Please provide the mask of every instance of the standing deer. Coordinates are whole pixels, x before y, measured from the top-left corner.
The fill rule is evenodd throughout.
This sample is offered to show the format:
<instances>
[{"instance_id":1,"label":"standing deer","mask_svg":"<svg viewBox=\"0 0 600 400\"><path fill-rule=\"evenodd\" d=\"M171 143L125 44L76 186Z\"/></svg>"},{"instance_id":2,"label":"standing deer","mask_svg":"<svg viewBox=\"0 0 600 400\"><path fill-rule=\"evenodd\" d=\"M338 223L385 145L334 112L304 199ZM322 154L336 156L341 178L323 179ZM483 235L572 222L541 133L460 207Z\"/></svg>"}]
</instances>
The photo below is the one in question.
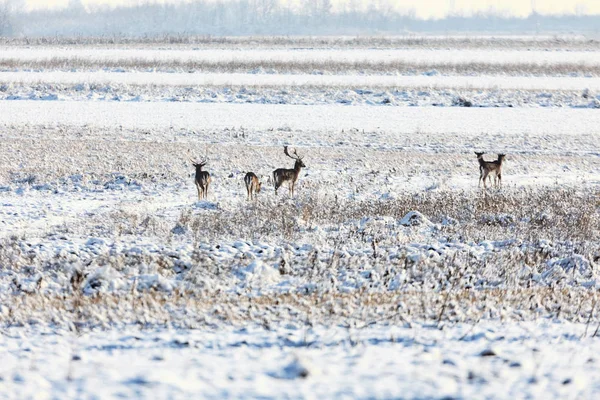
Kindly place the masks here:
<instances>
[{"instance_id":1,"label":"standing deer","mask_svg":"<svg viewBox=\"0 0 600 400\"><path fill-rule=\"evenodd\" d=\"M207 194L209 185L211 181L210 173L206 171L202 171L202 169L207 163L206 159L199 162L192 160L192 165L196 168L195 179L195 184L197 188L198 194L198 198L199 200L207 198Z\"/></svg>"},{"instance_id":2,"label":"standing deer","mask_svg":"<svg viewBox=\"0 0 600 400\"><path fill-rule=\"evenodd\" d=\"M494 174L494 186L499 187L501 186L502 172L502 165L505 158L505 154L498 154L497 160L493 161L484 161L482 157L483 153L477 153L478 159L480 166L480 184L483 179L484 190L487 188L486 183L486 179L491 180L490 174Z\"/></svg>"},{"instance_id":3,"label":"standing deer","mask_svg":"<svg viewBox=\"0 0 600 400\"><path fill-rule=\"evenodd\" d=\"M246 187L248 196L248 200L253 200L251 199L256 198L256 194L260 193L262 183L261 183L256 175L252 172L249 172L245 175L244 180Z\"/></svg>"},{"instance_id":4,"label":"standing deer","mask_svg":"<svg viewBox=\"0 0 600 400\"><path fill-rule=\"evenodd\" d=\"M306 167L302 160L302 157L298 156L296 149L294 149L293 156L289 154L288 150L288 146L284 146L284 153L289 157L295 160L294 169L289 169L281 168L273 171L273 178L275 190L275 194L277 195L277 190L284 182L289 181L289 188L292 198L294 195L294 190L295 184L297 180L302 167Z\"/></svg>"},{"instance_id":5,"label":"standing deer","mask_svg":"<svg viewBox=\"0 0 600 400\"><path fill-rule=\"evenodd\" d=\"M479 179L478 187L481 187L481 184L483 175L484 167L488 162L484 161L483 157L484 153L485 152L475 152L477 159L479 163L480 176ZM491 184L491 177L489 177L490 182Z\"/></svg>"},{"instance_id":6,"label":"standing deer","mask_svg":"<svg viewBox=\"0 0 600 400\"><path fill-rule=\"evenodd\" d=\"M495 182L497 182L497 187L501 187L502 173L502 165L506 156L505 154L498 154L498 156L497 160L492 162L496 166L495 169L495 174L496 172L495 178Z\"/></svg>"}]
</instances>

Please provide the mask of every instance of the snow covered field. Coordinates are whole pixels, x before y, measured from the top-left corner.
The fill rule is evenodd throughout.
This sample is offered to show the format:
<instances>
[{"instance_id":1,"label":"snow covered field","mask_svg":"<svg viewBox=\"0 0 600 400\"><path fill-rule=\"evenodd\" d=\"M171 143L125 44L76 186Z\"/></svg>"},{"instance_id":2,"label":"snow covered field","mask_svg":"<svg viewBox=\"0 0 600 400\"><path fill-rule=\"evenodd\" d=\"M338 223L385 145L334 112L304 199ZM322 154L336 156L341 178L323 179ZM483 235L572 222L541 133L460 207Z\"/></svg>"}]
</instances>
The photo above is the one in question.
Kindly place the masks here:
<instances>
[{"instance_id":1,"label":"snow covered field","mask_svg":"<svg viewBox=\"0 0 600 400\"><path fill-rule=\"evenodd\" d=\"M596 65L600 64L600 53L593 51L567 51L539 49L515 50L496 50L480 49L474 50L438 49L314 49L254 49L201 49L197 48L179 49L126 48L128 49L112 48L108 49L83 47L70 48L52 47L25 48L1 47L0 62L14 60L24 63L35 61L51 64L54 60L69 60L74 63L85 60L93 63L135 61L153 62L157 63L161 61L227 63L235 62L242 63L259 61L265 63L274 61L291 63L314 62L325 62L329 64L338 62L373 63L407 62L425 64L440 62L459 64L468 63L519 63Z\"/></svg>"},{"instance_id":2,"label":"snow covered field","mask_svg":"<svg viewBox=\"0 0 600 400\"><path fill-rule=\"evenodd\" d=\"M585 325L568 325L544 321L536 323L518 323L482 322L475 326L461 324L442 330L429 326L409 328L389 325L359 328L290 327L284 330L270 331L262 328L208 329L187 331L125 329L121 331L56 334L51 330L6 329L0 343L5 350L1 368L3 393L18 393L20 398L79 398L84 394L99 398L125 397L180 398L312 398L351 397L388 398L591 398L597 390L598 361L596 356L599 343L597 338L581 338Z\"/></svg>"},{"instance_id":3,"label":"snow covered field","mask_svg":"<svg viewBox=\"0 0 600 400\"><path fill-rule=\"evenodd\" d=\"M343 87L392 88L471 89L487 90L494 89L514 90L567 91L600 90L600 78L562 77L508 77L486 76L429 76L423 75L413 76L343 75L319 75L247 74L237 73L183 74L148 72L137 73L85 72L0 72L0 82L10 84L55 84L70 85L80 92L91 85L124 85L147 86L151 85L172 86L216 86L237 87L241 86L258 87ZM3 91L9 91L7 86Z\"/></svg>"},{"instance_id":4,"label":"snow covered field","mask_svg":"<svg viewBox=\"0 0 600 400\"><path fill-rule=\"evenodd\" d=\"M597 356L600 316L597 305L600 282L600 122L597 78L576 76L419 75L398 76L342 70L336 75L121 72L112 64L101 72L74 67L72 72L48 59L39 71L0 72L0 398L222 397L417 398L591 398L600 392ZM295 147L307 166L301 171L294 200L284 186L275 197L270 175L274 169L294 165L283 153L283 145ZM489 161L506 152L501 189L478 190L479 167L474 152L482 150ZM207 157L212 180L207 201L197 201L190 158ZM598 52L548 52L541 48L534 51L548 63L597 64ZM73 62L103 54L94 61L143 56L114 49L70 48L63 51ZM256 201L248 202L242 180L246 171L254 171L264 183ZM0 57L43 63L43 50L15 48ZM238 52L209 50L223 61L243 62L263 50L244 48ZM284 49L290 60L337 56L335 51ZM409 59L418 53L444 58L450 50L414 50L415 54L396 49L381 53ZM489 51L489 59L514 61L527 51ZM376 50L348 49L344 57L371 59ZM178 55L151 48L143 51L153 60ZM455 49L465 61L474 59L465 49Z\"/></svg>"}]
</instances>

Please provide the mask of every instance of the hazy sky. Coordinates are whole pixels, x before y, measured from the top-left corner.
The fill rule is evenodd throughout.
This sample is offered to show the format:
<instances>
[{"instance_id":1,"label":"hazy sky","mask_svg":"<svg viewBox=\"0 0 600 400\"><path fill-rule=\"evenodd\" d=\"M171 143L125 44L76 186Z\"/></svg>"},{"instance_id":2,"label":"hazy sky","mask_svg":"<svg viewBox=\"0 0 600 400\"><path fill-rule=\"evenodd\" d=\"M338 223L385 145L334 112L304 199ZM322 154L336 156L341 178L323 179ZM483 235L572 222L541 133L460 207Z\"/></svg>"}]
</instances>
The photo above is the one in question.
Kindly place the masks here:
<instances>
[{"instance_id":1,"label":"hazy sky","mask_svg":"<svg viewBox=\"0 0 600 400\"><path fill-rule=\"evenodd\" d=\"M525 16L531 13L533 7L538 13L549 14L575 13L580 14L600 14L600 0L373 0L372 3L378 4L389 4L394 8L404 10L414 9L417 15L424 18L443 17L452 9L456 12L463 13L470 13L479 11L496 10L511 15ZM143 4L147 0L80 0L85 6L103 5L115 6ZM65 7L69 4L69 0L24 0L29 8ZM366 7L372 2L367 0L332 0L335 7L342 7L351 3L360 3ZM159 3L170 2L175 3L183 0L152 0Z\"/></svg>"}]
</instances>

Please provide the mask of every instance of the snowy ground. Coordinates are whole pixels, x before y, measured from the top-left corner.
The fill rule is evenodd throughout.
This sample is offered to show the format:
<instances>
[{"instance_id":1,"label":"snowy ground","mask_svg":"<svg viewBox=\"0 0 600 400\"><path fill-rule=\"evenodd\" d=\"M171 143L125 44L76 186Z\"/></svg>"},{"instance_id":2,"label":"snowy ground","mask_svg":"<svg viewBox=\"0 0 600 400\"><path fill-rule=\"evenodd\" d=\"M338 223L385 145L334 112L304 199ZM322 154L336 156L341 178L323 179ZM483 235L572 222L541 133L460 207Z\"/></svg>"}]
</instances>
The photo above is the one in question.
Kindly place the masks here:
<instances>
[{"instance_id":1,"label":"snowy ground","mask_svg":"<svg viewBox=\"0 0 600 400\"><path fill-rule=\"evenodd\" d=\"M124 72L120 73L102 72L0 72L0 82L23 84L58 84L74 86L75 91L83 91L88 86L102 86L110 88L111 84L116 86L121 85L147 86L151 85L176 86L206 86L229 87L233 86L266 87L326 87L409 88L455 89L471 89L488 90L493 89L514 90L565 91L586 89L596 91L600 89L600 78L560 77L507 77L485 76L438 76L434 71L431 75L408 76L350 75L316 75L296 74L292 75L274 74L213 73L209 74L197 73L192 74L151 72ZM3 91L8 91L10 87L6 86Z\"/></svg>"},{"instance_id":2,"label":"snowy ground","mask_svg":"<svg viewBox=\"0 0 600 400\"><path fill-rule=\"evenodd\" d=\"M0 60L17 60L21 62L42 61L51 62L56 59L87 60L98 62L109 62L117 60L174 61L244 62L255 61L268 62L274 60L292 62L312 61L339 62L357 62L366 61L380 63L399 60L429 64L436 62L468 63L475 62L516 63L518 62L558 64L600 64L600 54L595 51L586 51L533 49L521 50L491 50L487 49L465 50L431 48L419 49L303 49L294 48L288 49L261 49L249 48L227 49L204 49L191 47L186 49L152 48L137 49L133 48L100 48L75 46L70 48L45 47L1 47Z\"/></svg>"},{"instance_id":3,"label":"snowy ground","mask_svg":"<svg viewBox=\"0 0 600 400\"><path fill-rule=\"evenodd\" d=\"M591 398L598 389L596 377L599 372L598 338L584 337L585 325L566 325L549 321L536 323L514 323L507 326L497 322L480 323L476 326L460 324L444 330L429 326L402 327L385 325L359 329L353 328L291 327L284 330L268 331L261 328L213 329L187 331L126 329L121 331L55 334L52 330L6 329L0 340L0 346L5 350L0 371L2 393L18 393L20 398L138 397L266 398L360 397L381 398Z\"/></svg>"},{"instance_id":4,"label":"snowy ground","mask_svg":"<svg viewBox=\"0 0 600 400\"><path fill-rule=\"evenodd\" d=\"M594 397L600 389L594 352L598 342L600 267L600 117L596 109L596 77L415 76L410 79L443 82L444 87L410 87L408 78L346 72L333 76L278 74L213 74L218 83L196 73L68 72L49 61L41 72L0 72L0 355L0 398L222 397L376 397L435 398ZM295 146L307 166L301 172L294 200L284 187L276 197L270 179L272 169L294 165L283 153L283 145ZM477 149L489 160L506 152L502 189L478 190ZM206 157L213 180L207 201L197 201L190 158ZM257 201L248 202L241 178L251 169L265 183ZM12 56L25 61L42 57L19 47ZM595 63L597 53L590 49L578 63ZM372 50L354 50L353 57L371 57ZM499 88L468 86L477 80ZM317 58L331 53L302 51Z\"/></svg>"}]
</instances>

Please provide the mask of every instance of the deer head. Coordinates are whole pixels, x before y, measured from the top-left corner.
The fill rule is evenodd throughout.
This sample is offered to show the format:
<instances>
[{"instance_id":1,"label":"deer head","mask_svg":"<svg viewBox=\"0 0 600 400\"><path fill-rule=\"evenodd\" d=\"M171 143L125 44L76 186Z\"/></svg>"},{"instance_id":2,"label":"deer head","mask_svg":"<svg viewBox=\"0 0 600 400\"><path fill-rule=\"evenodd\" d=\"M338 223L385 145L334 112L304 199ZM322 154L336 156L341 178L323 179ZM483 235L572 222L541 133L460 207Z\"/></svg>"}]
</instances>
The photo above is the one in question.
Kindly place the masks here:
<instances>
[{"instance_id":1,"label":"deer head","mask_svg":"<svg viewBox=\"0 0 600 400\"><path fill-rule=\"evenodd\" d=\"M197 161L193 159L191 159L193 166L200 170L206 165L208 161L207 159L202 159L204 160Z\"/></svg>"}]
</instances>

